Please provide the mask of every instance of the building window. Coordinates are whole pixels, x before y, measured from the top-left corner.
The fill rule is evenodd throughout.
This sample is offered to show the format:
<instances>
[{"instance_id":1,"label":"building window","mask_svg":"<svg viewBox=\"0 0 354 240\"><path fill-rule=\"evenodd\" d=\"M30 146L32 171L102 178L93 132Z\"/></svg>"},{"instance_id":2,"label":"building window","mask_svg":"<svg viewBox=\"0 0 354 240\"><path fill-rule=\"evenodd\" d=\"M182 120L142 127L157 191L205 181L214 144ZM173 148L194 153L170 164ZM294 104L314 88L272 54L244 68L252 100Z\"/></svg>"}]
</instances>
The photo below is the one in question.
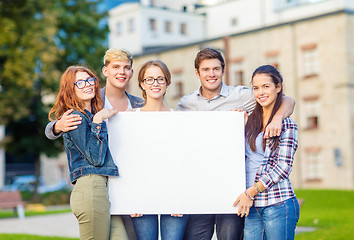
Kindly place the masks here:
<instances>
[{"instance_id":1,"label":"building window","mask_svg":"<svg viewBox=\"0 0 354 240\"><path fill-rule=\"evenodd\" d=\"M237 26L238 22L237 18L232 18L231 21L231 26L233 27Z\"/></svg>"},{"instance_id":2,"label":"building window","mask_svg":"<svg viewBox=\"0 0 354 240\"><path fill-rule=\"evenodd\" d=\"M175 99L179 99L183 97L184 96L183 87L183 82L180 80L175 83L176 85Z\"/></svg>"},{"instance_id":3,"label":"building window","mask_svg":"<svg viewBox=\"0 0 354 240\"><path fill-rule=\"evenodd\" d=\"M316 3L316 2L327 1L325 0L273 0L274 2L275 10L282 10L293 7L302 5Z\"/></svg>"},{"instance_id":4,"label":"building window","mask_svg":"<svg viewBox=\"0 0 354 240\"><path fill-rule=\"evenodd\" d=\"M184 91L183 80L183 68L176 68L178 69L173 69L171 72L174 77L174 85L173 90L174 88L173 98L178 99L179 99L184 96Z\"/></svg>"},{"instance_id":5,"label":"building window","mask_svg":"<svg viewBox=\"0 0 354 240\"><path fill-rule=\"evenodd\" d=\"M279 55L278 51L270 51L265 54L266 56L266 60L267 64L271 65L278 69L279 71Z\"/></svg>"},{"instance_id":6,"label":"building window","mask_svg":"<svg viewBox=\"0 0 354 240\"><path fill-rule=\"evenodd\" d=\"M129 19L128 24L128 31L130 32L134 32L135 30L135 20L133 19Z\"/></svg>"},{"instance_id":7,"label":"building window","mask_svg":"<svg viewBox=\"0 0 354 240\"><path fill-rule=\"evenodd\" d=\"M157 23L156 19L151 19L153 18L149 19L149 24L151 32L152 31L156 31L157 29Z\"/></svg>"},{"instance_id":8,"label":"building window","mask_svg":"<svg viewBox=\"0 0 354 240\"><path fill-rule=\"evenodd\" d=\"M165 24L165 32L167 33L171 33L172 31L172 23L170 21L166 21Z\"/></svg>"},{"instance_id":9,"label":"building window","mask_svg":"<svg viewBox=\"0 0 354 240\"><path fill-rule=\"evenodd\" d=\"M231 60L230 72L231 74L230 85L236 86L239 85L243 85L245 84L244 77L244 70L243 57L239 57Z\"/></svg>"},{"instance_id":10,"label":"building window","mask_svg":"<svg viewBox=\"0 0 354 240\"><path fill-rule=\"evenodd\" d=\"M244 73L242 69L238 69L240 70L235 71L235 86L240 85L244 85Z\"/></svg>"},{"instance_id":11,"label":"building window","mask_svg":"<svg viewBox=\"0 0 354 240\"><path fill-rule=\"evenodd\" d=\"M317 76L319 72L319 62L317 45L315 44L310 44L302 47L303 55L303 76L306 78L310 77Z\"/></svg>"},{"instance_id":12,"label":"building window","mask_svg":"<svg viewBox=\"0 0 354 240\"><path fill-rule=\"evenodd\" d=\"M181 23L180 27L180 31L181 35L187 35L187 24L185 23Z\"/></svg>"},{"instance_id":13,"label":"building window","mask_svg":"<svg viewBox=\"0 0 354 240\"><path fill-rule=\"evenodd\" d=\"M306 116L305 125L305 129L317 129L319 126L319 109L320 109L318 97L309 97L304 99L305 111L305 118Z\"/></svg>"},{"instance_id":14,"label":"building window","mask_svg":"<svg viewBox=\"0 0 354 240\"><path fill-rule=\"evenodd\" d=\"M306 180L309 181L317 181L322 179L323 175L322 165L320 161L320 149L318 148L307 148L309 149L305 149L306 157L306 166L305 164L306 170Z\"/></svg>"},{"instance_id":15,"label":"building window","mask_svg":"<svg viewBox=\"0 0 354 240\"><path fill-rule=\"evenodd\" d=\"M118 22L117 25L117 35L122 35L123 33L123 26L122 22Z\"/></svg>"}]
</instances>

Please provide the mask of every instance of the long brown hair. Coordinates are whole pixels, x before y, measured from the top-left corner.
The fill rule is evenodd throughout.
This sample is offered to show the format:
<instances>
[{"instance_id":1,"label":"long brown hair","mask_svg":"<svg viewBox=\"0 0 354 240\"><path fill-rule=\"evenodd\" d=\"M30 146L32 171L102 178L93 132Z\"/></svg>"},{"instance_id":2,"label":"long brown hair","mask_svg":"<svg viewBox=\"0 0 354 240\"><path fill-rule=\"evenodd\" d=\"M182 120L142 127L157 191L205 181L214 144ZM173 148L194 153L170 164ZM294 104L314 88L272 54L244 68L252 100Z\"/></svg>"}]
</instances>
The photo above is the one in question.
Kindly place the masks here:
<instances>
[{"instance_id":1,"label":"long brown hair","mask_svg":"<svg viewBox=\"0 0 354 240\"><path fill-rule=\"evenodd\" d=\"M99 80L93 72L87 68L82 66L69 66L63 74L60 80L60 88L54 105L50 111L48 115L49 120L53 121L55 119L60 119L65 112L70 109L74 109L81 112L85 114L85 108L83 103L77 96L74 90L76 78L76 72L85 72L96 79L95 84L95 97L91 101L91 111L93 115L102 109L103 101L100 96L99 90L100 88L99 84ZM51 117L54 115L54 118Z\"/></svg>"},{"instance_id":2,"label":"long brown hair","mask_svg":"<svg viewBox=\"0 0 354 240\"><path fill-rule=\"evenodd\" d=\"M272 120L275 114L278 110L282 103L283 89L282 82L283 84L283 79L281 75L278 70L274 67L270 65L262 65L255 70L252 75L252 82L253 84L253 79L256 75L261 74L265 74L271 77L272 81L276 86L280 84L281 89L277 96L276 100L271 113L270 117L266 126L263 126L263 109L261 105L257 102L255 108L248 118L247 125L246 123L245 130L246 138L250 147L252 151L256 151L256 139L259 133L268 126L268 125ZM278 146L279 137L275 137L275 142L273 150ZM267 140L263 139L263 151L265 148L265 144Z\"/></svg>"}]
</instances>

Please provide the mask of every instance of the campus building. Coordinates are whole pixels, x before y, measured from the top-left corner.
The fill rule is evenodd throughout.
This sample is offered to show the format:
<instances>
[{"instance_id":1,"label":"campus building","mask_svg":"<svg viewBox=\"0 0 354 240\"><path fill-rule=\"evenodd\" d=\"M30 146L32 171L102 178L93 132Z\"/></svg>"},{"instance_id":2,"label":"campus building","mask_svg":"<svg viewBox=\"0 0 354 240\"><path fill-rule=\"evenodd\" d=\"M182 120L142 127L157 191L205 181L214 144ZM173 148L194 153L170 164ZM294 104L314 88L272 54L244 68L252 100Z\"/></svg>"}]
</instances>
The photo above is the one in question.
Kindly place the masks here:
<instances>
[{"instance_id":1,"label":"campus building","mask_svg":"<svg viewBox=\"0 0 354 240\"><path fill-rule=\"evenodd\" d=\"M160 59L168 65L172 74L172 82L166 95L166 101L171 108L175 108L180 98L200 87L199 79L195 76L194 59L197 52L204 47L216 48L222 52L226 60L225 82L230 85L242 84L250 87L251 74L255 68L262 64L271 64L277 67L284 77L284 92L296 100L295 112L291 117L298 123L299 133L299 148L296 154L292 178L292 182L296 188L321 188L354 189L354 16L354 1L350 0L191 0L161 0L117 1L122 3L110 10L108 19L110 30L109 42L110 47L125 48L134 53L134 75L129 87L129 92L140 97L141 92L137 84L137 74L141 65L148 60ZM64 152L58 160L41 157L42 173L51 176L44 176L50 183L67 177L66 157ZM5 152L0 148L0 174L5 171ZM4 129L0 127L0 140L4 134ZM0 179L0 187L4 184Z\"/></svg>"},{"instance_id":2,"label":"campus building","mask_svg":"<svg viewBox=\"0 0 354 240\"><path fill-rule=\"evenodd\" d=\"M129 92L141 97L141 92L137 85L137 73L143 63L151 59L160 59L168 65L172 73L172 83L166 95L166 100L171 108L175 108L181 96L192 92L201 85L194 72L194 59L197 52L204 47L211 47L222 51L227 63L224 81L230 85L242 84L250 87L251 74L256 67L263 64L271 64L277 67L284 77L285 94L296 99L296 107L292 118L298 123L299 133L299 148L296 154L292 178L295 188L321 188L354 189L354 181L354 59L354 5L353 1L337 0L296 0L292 1L278 0L237 0L233 1L225 1L215 7L219 13L213 20L205 14L205 22L216 24L204 33L206 37L202 40L179 45L142 52L134 55L134 65L135 75L131 82ZM230 11L237 15L238 30L221 32L226 16L231 15ZM247 19L259 19L251 24ZM213 28L215 36L210 36ZM110 47L120 47L115 44ZM215 21L218 15L219 22ZM209 29L208 24L204 29ZM224 10L218 9L224 6Z\"/></svg>"}]
</instances>

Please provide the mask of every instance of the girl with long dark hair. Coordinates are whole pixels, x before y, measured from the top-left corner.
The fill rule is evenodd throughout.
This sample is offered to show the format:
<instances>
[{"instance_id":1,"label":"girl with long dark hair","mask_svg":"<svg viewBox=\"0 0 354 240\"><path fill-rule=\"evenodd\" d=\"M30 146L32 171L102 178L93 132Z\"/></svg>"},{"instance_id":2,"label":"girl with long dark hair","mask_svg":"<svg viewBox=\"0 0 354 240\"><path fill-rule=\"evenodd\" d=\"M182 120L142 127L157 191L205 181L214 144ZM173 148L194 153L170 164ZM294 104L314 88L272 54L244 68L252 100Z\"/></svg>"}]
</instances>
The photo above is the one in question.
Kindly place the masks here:
<instances>
[{"instance_id":1,"label":"girl with long dark hair","mask_svg":"<svg viewBox=\"0 0 354 240\"><path fill-rule=\"evenodd\" d=\"M297 125L289 117L284 119L282 125L282 131L280 136L266 139L263 136L265 129L270 122L282 103L283 91L283 78L277 69L270 65L264 65L257 68L252 75L252 84L254 96L257 103L255 109L249 116L245 127L246 145L246 189L235 201L234 206L238 206L238 213L241 217L246 216L245 220L244 237L245 240L265 239L280 240L294 239L296 225L299 218L299 207L297 199L289 179L292 168L295 152L298 146L297 135Z\"/></svg>"}]
</instances>

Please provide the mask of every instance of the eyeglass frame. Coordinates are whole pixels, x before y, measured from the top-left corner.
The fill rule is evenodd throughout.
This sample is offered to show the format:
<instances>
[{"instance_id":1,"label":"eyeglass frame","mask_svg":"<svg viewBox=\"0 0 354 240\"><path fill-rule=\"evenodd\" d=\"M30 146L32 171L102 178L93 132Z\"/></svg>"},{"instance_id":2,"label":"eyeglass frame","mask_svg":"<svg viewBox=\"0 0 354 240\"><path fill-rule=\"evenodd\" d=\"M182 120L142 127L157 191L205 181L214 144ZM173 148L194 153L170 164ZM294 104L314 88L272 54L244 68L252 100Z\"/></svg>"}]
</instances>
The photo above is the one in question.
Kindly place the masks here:
<instances>
[{"instance_id":1,"label":"eyeglass frame","mask_svg":"<svg viewBox=\"0 0 354 240\"><path fill-rule=\"evenodd\" d=\"M156 82L155 81L160 85L166 84L167 80L166 77L160 77L156 78L151 77L143 79L143 80L147 85L152 85ZM146 79L147 80L149 79L153 79L153 82L150 84L151 83L147 83ZM164 80L163 84L162 82L161 84L158 79L159 79L159 78Z\"/></svg>"},{"instance_id":2,"label":"eyeglass frame","mask_svg":"<svg viewBox=\"0 0 354 240\"><path fill-rule=\"evenodd\" d=\"M88 83L90 87L91 86L94 86L96 81L96 78L94 77L90 77L84 80L79 80L74 83L75 86L79 89L84 89L87 85ZM78 85L78 82L84 82L85 84L84 86L80 88ZM92 85L89 81L93 79L94 80Z\"/></svg>"}]
</instances>

